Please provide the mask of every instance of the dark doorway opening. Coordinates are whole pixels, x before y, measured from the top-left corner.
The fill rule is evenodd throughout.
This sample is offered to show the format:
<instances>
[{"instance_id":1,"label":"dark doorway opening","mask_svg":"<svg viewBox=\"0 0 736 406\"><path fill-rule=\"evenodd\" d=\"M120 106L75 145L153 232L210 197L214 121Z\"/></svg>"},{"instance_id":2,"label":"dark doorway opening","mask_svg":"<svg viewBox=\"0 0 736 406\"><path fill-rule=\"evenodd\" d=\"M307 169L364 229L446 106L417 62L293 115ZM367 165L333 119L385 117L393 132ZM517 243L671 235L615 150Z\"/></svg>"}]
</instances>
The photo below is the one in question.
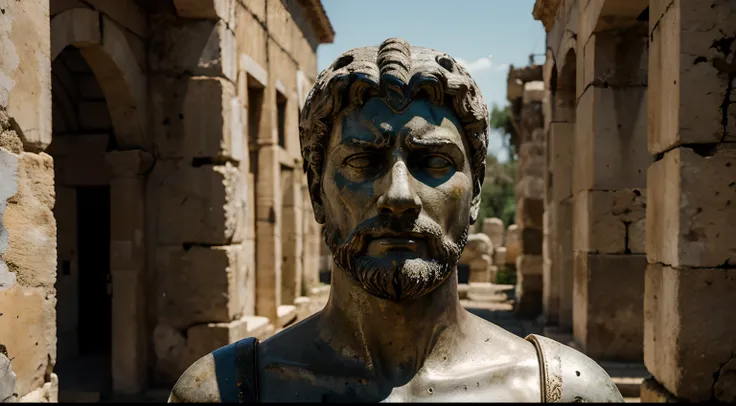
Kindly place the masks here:
<instances>
[{"instance_id":1,"label":"dark doorway opening","mask_svg":"<svg viewBox=\"0 0 736 406\"><path fill-rule=\"evenodd\" d=\"M79 328L79 355L104 355L108 357L111 351L111 314L112 310L110 284L110 197L109 186L96 186L77 188L78 249L79 253Z\"/></svg>"}]
</instances>

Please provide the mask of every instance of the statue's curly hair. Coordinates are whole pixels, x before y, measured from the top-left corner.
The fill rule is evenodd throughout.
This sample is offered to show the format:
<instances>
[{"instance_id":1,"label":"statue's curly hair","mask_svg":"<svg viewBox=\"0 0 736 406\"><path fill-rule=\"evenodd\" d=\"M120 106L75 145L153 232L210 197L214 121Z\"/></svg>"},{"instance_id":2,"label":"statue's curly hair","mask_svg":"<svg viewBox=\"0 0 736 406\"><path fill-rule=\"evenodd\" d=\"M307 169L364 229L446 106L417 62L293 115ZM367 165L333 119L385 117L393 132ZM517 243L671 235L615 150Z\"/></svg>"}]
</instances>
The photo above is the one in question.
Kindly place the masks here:
<instances>
[{"instance_id":1,"label":"statue's curly hair","mask_svg":"<svg viewBox=\"0 0 736 406\"><path fill-rule=\"evenodd\" d=\"M345 52L326 69L320 73L315 84L307 96L300 124L300 144L312 200L321 203L320 184L325 155L334 119L344 108L360 106L371 97L380 97L396 111L401 111L414 99L425 99L435 104L450 107L458 117L471 148L471 163L473 175L474 195L479 195L485 172L489 124L488 109L475 82L464 68L448 55L428 48L411 46L403 39L389 38L378 47L362 47ZM315 206L315 215L323 220L324 216Z\"/></svg>"}]
</instances>

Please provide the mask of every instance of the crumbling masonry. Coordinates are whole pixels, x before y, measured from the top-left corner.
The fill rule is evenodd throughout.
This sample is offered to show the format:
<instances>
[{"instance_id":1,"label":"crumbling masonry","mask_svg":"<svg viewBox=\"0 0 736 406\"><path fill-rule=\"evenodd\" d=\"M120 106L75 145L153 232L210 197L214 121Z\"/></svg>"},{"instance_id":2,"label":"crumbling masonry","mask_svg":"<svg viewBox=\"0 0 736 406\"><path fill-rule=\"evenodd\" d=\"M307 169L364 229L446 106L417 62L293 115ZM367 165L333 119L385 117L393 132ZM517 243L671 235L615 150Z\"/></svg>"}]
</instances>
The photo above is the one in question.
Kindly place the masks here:
<instances>
[{"instance_id":1,"label":"crumbling masonry","mask_svg":"<svg viewBox=\"0 0 736 406\"><path fill-rule=\"evenodd\" d=\"M96 386L86 392L108 389L121 394L140 393L151 387L169 387L188 365L211 350L247 336L265 337L314 311L316 298L308 297L318 283L320 229L314 221L302 172L298 133L299 110L317 74L316 47L332 41L334 33L319 0L170 0L166 1L102 0L0 0L0 241L0 343L8 348L18 380L17 393L22 400L56 400L57 385L68 388L93 376Z\"/></svg>"},{"instance_id":2,"label":"crumbling masonry","mask_svg":"<svg viewBox=\"0 0 736 406\"><path fill-rule=\"evenodd\" d=\"M547 50L543 73L545 87L544 128L547 149L545 155L545 276L543 306L549 333L571 333L576 346L599 361L643 362L652 376L642 383L641 401L736 401L736 312L736 245L733 232L736 227L736 108L734 86L736 75L736 2L724 0L537 0L533 14L547 29Z\"/></svg>"}]
</instances>

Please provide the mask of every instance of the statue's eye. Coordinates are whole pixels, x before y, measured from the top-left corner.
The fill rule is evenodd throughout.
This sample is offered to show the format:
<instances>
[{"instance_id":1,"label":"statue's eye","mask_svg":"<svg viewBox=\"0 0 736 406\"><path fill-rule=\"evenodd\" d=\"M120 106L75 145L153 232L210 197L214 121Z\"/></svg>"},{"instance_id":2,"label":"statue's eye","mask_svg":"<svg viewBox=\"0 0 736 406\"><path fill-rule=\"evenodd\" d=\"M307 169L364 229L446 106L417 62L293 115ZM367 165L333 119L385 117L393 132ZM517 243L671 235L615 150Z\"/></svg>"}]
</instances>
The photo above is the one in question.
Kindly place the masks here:
<instances>
[{"instance_id":1,"label":"statue's eye","mask_svg":"<svg viewBox=\"0 0 736 406\"><path fill-rule=\"evenodd\" d=\"M358 169L365 169L369 167L373 164L373 158L369 155L358 155L348 158L345 162L345 164L351 167Z\"/></svg>"},{"instance_id":2,"label":"statue's eye","mask_svg":"<svg viewBox=\"0 0 736 406\"><path fill-rule=\"evenodd\" d=\"M432 155L425 160L424 164L426 168L433 169L444 169L448 168L453 165L449 160L439 155Z\"/></svg>"}]
</instances>

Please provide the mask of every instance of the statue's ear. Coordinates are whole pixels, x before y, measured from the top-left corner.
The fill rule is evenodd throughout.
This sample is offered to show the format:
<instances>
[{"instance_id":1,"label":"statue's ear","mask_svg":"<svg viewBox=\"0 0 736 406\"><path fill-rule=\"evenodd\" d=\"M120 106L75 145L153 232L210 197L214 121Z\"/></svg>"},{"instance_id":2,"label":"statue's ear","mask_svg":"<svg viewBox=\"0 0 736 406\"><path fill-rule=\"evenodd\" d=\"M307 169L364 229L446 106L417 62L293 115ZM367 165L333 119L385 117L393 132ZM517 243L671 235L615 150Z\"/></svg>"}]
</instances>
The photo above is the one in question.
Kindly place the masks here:
<instances>
[{"instance_id":1,"label":"statue's ear","mask_svg":"<svg viewBox=\"0 0 736 406\"><path fill-rule=\"evenodd\" d=\"M471 225L476 222L478 218L480 205L481 201L481 193L476 193L478 194L475 194L471 203L469 224L470 223Z\"/></svg>"}]
</instances>

